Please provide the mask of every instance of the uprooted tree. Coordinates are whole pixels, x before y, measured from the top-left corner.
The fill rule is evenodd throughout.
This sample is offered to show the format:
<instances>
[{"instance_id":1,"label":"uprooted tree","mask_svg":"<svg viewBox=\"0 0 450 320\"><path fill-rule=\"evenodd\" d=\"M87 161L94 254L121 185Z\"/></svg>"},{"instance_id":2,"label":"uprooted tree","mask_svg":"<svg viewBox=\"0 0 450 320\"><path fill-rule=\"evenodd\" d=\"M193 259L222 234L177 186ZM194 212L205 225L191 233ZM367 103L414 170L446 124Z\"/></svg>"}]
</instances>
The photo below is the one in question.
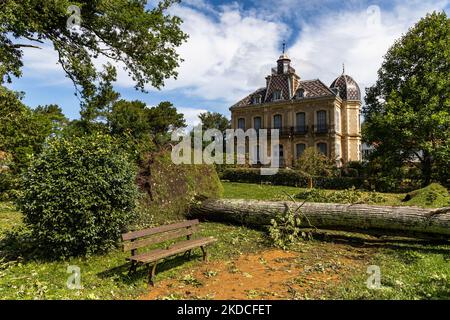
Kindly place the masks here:
<instances>
[{"instance_id":1,"label":"uprooted tree","mask_svg":"<svg viewBox=\"0 0 450 320\"><path fill-rule=\"evenodd\" d=\"M238 200L207 200L192 207L190 212L191 216L211 221L231 222L253 226L266 226L271 224L271 220L281 213L291 210L297 212L302 215L301 226L307 228L314 228L349 231L360 231L366 233L380 235L397 235L450 239L450 207L437 209L426 209L415 207L403 207L373 206L357 204L334 204L281 202ZM299 211L298 206L302 206Z\"/></svg>"}]
</instances>

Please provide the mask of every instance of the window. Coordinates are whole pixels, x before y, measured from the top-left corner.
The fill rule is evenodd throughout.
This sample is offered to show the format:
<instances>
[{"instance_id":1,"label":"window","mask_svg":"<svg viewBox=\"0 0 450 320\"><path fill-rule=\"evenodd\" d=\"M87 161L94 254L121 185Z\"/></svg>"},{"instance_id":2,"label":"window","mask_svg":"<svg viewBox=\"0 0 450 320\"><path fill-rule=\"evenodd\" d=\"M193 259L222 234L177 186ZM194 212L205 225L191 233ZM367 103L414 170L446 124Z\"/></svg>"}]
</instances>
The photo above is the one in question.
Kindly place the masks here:
<instances>
[{"instance_id":1,"label":"window","mask_svg":"<svg viewBox=\"0 0 450 320\"><path fill-rule=\"evenodd\" d=\"M306 114L303 112L301 112L296 114L296 132L299 133L305 133L306 131Z\"/></svg>"},{"instance_id":2,"label":"window","mask_svg":"<svg viewBox=\"0 0 450 320\"><path fill-rule=\"evenodd\" d=\"M256 95L258 96L254 96L253 99L253 104L261 104L261 95Z\"/></svg>"},{"instance_id":3,"label":"window","mask_svg":"<svg viewBox=\"0 0 450 320\"><path fill-rule=\"evenodd\" d=\"M238 118L238 129L240 129L245 130L245 120L244 118L240 118L239 120Z\"/></svg>"},{"instance_id":4,"label":"window","mask_svg":"<svg viewBox=\"0 0 450 320\"><path fill-rule=\"evenodd\" d=\"M258 132L262 127L262 121L261 117L255 117L254 120L254 129Z\"/></svg>"},{"instance_id":5,"label":"window","mask_svg":"<svg viewBox=\"0 0 450 320\"><path fill-rule=\"evenodd\" d=\"M273 119L273 128L276 129L281 129L282 127L282 116L280 115L275 115Z\"/></svg>"},{"instance_id":6,"label":"window","mask_svg":"<svg viewBox=\"0 0 450 320\"><path fill-rule=\"evenodd\" d=\"M337 110L335 112L335 119L336 127L336 131L339 132L341 131L341 127L340 112L341 111Z\"/></svg>"},{"instance_id":7,"label":"window","mask_svg":"<svg viewBox=\"0 0 450 320\"><path fill-rule=\"evenodd\" d=\"M281 100L281 91L274 91L273 94L273 101L276 101Z\"/></svg>"},{"instance_id":8,"label":"window","mask_svg":"<svg viewBox=\"0 0 450 320\"><path fill-rule=\"evenodd\" d=\"M302 155L304 152L306 148L306 145L302 143L301 144L297 144L296 147L296 156L298 160Z\"/></svg>"},{"instance_id":9,"label":"window","mask_svg":"<svg viewBox=\"0 0 450 320\"><path fill-rule=\"evenodd\" d=\"M319 143L318 142L317 147L319 151L320 152L326 156L327 156L327 144L325 143Z\"/></svg>"},{"instance_id":10,"label":"window","mask_svg":"<svg viewBox=\"0 0 450 320\"><path fill-rule=\"evenodd\" d=\"M318 111L317 114L317 132L322 133L326 132L327 130L327 122L326 115L327 117L326 111Z\"/></svg>"},{"instance_id":11,"label":"window","mask_svg":"<svg viewBox=\"0 0 450 320\"><path fill-rule=\"evenodd\" d=\"M283 67L283 73L286 74L288 73L289 69L289 62L284 62Z\"/></svg>"},{"instance_id":12,"label":"window","mask_svg":"<svg viewBox=\"0 0 450 320\"><path fill-rule=\"evenodd\" d=\"M303 89L299 89L297 92L297 98L304 98L305 96L305 90Z\"/></svg>"}]
</instances>

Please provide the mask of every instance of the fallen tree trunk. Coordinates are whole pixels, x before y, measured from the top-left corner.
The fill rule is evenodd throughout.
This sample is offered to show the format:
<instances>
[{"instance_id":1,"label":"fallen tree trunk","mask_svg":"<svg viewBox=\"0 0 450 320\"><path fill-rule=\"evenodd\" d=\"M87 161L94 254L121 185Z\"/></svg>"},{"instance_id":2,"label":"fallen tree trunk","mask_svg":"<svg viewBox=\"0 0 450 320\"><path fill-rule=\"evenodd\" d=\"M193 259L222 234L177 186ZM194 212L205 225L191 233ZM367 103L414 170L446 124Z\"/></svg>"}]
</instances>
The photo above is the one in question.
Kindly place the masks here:
<instances>
[{"instance_id":1,"label":"fallen tree trunk","mask_svg":"<svg viewBox=\"0 0 450 320\"><path fill-rule=\"evenodd\" d=\"M336 204L306 203L298 210L302 223L301 227L335 230L354 231L379 235L396 235L432 238L450 239L450 208L432 209L426 209L415 207L374 206L357 204ZM295 211L303 204L291 202L275 202L240 200L205 200L201 204L191 207L190 216L211 221L237 223L252 226L261 226L270 225L272 219L281 213L285 213L289 210Z\"/></svg>"}]
</instances>

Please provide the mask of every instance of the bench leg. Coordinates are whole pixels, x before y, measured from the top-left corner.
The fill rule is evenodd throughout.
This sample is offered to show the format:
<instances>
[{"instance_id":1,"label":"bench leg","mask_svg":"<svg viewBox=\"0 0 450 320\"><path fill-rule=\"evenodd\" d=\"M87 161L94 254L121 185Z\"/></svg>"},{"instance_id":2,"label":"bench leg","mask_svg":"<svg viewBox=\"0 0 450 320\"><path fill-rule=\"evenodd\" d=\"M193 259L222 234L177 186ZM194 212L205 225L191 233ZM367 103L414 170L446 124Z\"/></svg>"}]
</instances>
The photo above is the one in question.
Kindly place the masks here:
<instances>
[{"instance_id":1,"label":"bench leg","mask_svg":"<svg viewBox=\"0 0 450 320\"><path fill-rule=\"evenodd\" d=\"M189 250L185 252L184 255L185 259L187 256L187 259L190 259L191 255L191 251L193 250Z\"/></svg>"},{"instance_id":2,"label":"bench leg","mask_svg":"<svg viewBox=\"0 0 450 320\"><path fill-rule=\"evenodd\" d=\"M206 247L202 246L201 245L201 249L203 253L203 260L204 262L208 262L208 257Z\"/></svg>"},{"instance_id":3,"label":"bench leg","mask_svg":"<svg viewBox=\"0 0 450 320\"><path fill-rule=\"evenodd\" d=\"M152 286L154 286L154 279L156 271L157 263L158 263L157 261L152 265L154 266L149 265L149 268L148 273L149 271L148 278L148 284Z\"/></svg>"},{"instance_id":4,"label":"bench leg","mask_svg":"<svg viewBox=\"0 0 450 320\"><path fill-rule=\"evenodd\" d=\"M128 275L130 275L135 272L136 272L137 266L137 264L134 260L133 262L132 260L131 265L129 269Z\"/></svg>"}]
</instances>

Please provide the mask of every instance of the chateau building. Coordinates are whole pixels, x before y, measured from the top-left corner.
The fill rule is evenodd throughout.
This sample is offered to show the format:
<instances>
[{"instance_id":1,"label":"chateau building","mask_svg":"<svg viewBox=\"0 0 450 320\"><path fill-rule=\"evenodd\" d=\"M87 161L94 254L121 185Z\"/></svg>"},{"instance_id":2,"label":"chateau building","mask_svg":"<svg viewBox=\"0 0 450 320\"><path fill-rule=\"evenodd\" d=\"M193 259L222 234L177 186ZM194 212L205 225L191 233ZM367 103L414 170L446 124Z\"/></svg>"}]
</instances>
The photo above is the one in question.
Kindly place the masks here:
<instances>
[{"instance_id":1,"label":"chateau building","mask_svg":"<svg viewBox=\"0 0 450 320\"><path fill-rule=\"evenodd\" d=\"M291 65L291 59L284 53L277 62L277 68L272 69L272 74L266 77L266 86L249 95L234 105L230 109L232 117L232 128L247 130L251 128L258 129L280 129L280 141L279 152L281 167L291 167L307 147L315 147L329 157L336 160L338 165L351 161L361 161L361 133L360 126L361 94L359 86L353 78L345 74L345 70L329 87L318 79L312 80L302 80Z\"/></svg>"}]
</instances>

